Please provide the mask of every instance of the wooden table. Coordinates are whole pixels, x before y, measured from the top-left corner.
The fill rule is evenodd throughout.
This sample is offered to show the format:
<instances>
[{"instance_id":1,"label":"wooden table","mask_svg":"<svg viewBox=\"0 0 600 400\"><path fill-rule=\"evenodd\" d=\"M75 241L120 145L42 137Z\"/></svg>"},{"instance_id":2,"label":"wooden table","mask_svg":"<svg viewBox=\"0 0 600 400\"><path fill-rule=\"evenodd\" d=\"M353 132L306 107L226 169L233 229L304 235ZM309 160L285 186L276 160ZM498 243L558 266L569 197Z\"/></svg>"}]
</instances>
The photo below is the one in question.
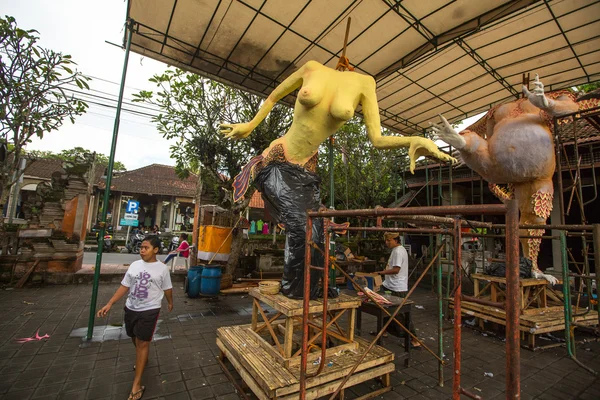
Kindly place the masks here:
<instances>
[{"instance_id":1,"label":"wooden table","mask_svg":"<svg viewBox=\"0 0 600 400\"><path fill-rule=\"evenodd\" d=\"M275 344L278 353L285 359L288 365L291 359L300 355L300 350L293 352L292 350L294 341L299 342L299 338L294 339L295 332L301 332L302 328L303 300L290 299L280 293L275 295L267 295L260 293L258 287L250 290L249 294L253 299L253 307L251 328L254 332L259 333L266 328ZM356 349L358 345L354 340L354 323L356 310L360 305L361 301L358 297L341 294L336 298L328 298L328 313L329 321L326 327L327 335L345 344L327 350L332 353L345 349ZM320 315L324 312L322 299L309 301L309 319L312 327L309 343L318 343L317 340L323 327L314 327L322 323ZM337 322L342 315L348 311L348 323L345 329ZM277 311L274 316L267 317L262 305L263 303ZM277 336L279 332L283 333L283 342L280 342Z\"/></svg>"},{"instance_id":2,"label":"wooden table","mask_svg":"<svg viewBox=\"0 0 600 400\"><path fill-rule=\"evenodd\" d=\"M519 288L521 292L521 313L525 315L530 314L537 314L540 308L555 311L559 311L563 309L563 305L562 294L556 292L548 285L548 281L544 279L526 278L519 278ZM488 299L494 302L503 302L506 298L505 288L507 278L481 274L471 274L474 285L474 296L478 298ZM489 295L485 294L489 291Z\"/></svg>"},{"instance_id":3,"label":"wooden table","mask_svg":"<svg viewBox=\"0 0 600 400\"><path fill-rule=\"evenodd\" d=\"M376 331L380 332L384 325L383 321L387 314L375 304L369 301L367 302L363 302L358 309L356 327L359 334L361 334L362 320L362 313L374 315L377 319ZM411 314L413 301L407 300L400 310L397 315L402 317L402 322L405 327L409 328L411 323ZM391 305L382 305L391 315L398 306L402 303L403 299L399 297L386 295L384 296L393 303ZM410 351L411 337L405 331L404 336L404 346L406 354L405 365L407 367L409 366L410 358ZM383 336L378 339L377 345L383 346ZM393 321L389 326L396 325Z\"/></svg>"}]
</instances>

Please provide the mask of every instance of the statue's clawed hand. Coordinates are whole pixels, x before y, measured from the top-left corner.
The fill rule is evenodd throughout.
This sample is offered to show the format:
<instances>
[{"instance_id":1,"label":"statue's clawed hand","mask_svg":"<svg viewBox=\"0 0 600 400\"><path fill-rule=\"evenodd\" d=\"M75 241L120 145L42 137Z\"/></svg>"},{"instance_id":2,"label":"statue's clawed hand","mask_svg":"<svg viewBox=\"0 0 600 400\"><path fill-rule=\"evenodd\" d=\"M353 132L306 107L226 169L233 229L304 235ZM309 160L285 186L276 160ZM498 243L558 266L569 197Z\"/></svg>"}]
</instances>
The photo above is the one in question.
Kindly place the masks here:
<instances>
[{"instance_id":1,"label":"statue's clawed hand","mask_svg":"<svg viewBox=\"0 0 600 400\"><path fill-rule=\"evenodd\" d=\"M544 94L544 87L543 83L539 79L538 74L535 74L535 79L533 83L534 87L533 92L530 92L524 84L522 88L523 93L533 105L541 109L548 109L550 105L549 100Z\"/></svg>"},{"instance_id":2,"label":"statue's clawed hand","mask_svg":"<svg viewBox=\"0 0 600 400\"><path fill-rule=\"evenodd\" d=\"M413 174L416 166L416 161L419 157L423 156L434 157L440 160L453 163L457 163L457 160L451 156L441 151L433 141L429 139L421 137L411 137L412 140L409 149L408 153L410 161L410 172Z\"/></svg>"},{"instance_id":3,"label":"statue's clawed hand","mask_svg":"<svg viewBox=\"0 0 600 400\"><path fill-rule=\"evenodd\" d=\"M464 148L466 146L466 142L464 138L456 132L445 118L440 114L439 114L442 124L437 124L430 121L430 128L436 140L441 140L454 147L459 150Z\"/></svg>"},{"instance_id":4,"label":"statue's clawed hand","mask_svg":"<svg viewBox=\"0 0 600 400\"><path fill-rule=\"evenodd\" d=\"M228 139L239 139L248 137L252 131L252 129L249 123L230 124L226 124L222 123L219 127L220 133L224 135Z\"/></svg>"}]
</instances>

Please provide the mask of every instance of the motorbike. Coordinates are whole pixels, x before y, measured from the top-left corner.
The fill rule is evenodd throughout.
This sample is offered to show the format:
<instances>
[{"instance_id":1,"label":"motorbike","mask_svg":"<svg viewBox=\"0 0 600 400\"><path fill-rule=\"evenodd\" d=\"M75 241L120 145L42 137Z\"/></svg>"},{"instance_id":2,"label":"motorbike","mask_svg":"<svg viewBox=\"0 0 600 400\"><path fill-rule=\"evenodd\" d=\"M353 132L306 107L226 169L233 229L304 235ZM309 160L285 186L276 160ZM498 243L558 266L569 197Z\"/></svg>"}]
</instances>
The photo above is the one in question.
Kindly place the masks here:
<instances>
[{"instance_id":1,"label":"motorbike","mask_svg":"<svg viewBox=\"0 0 600 400\"><path fill-rule=\"evenodd\" d=\"M140 250L141 244L145 236L144 235L140 230L136 229L132 230L128 240L127 243L126 247L129 253L138 254Z\"/></svg>"},{"instance_id":2,"label":"motorbike","mask_svg":"<svg viewBox=\"0 0 600 400\"><path fill-rule=\"evenodd\" d=\"M167 251L169 253L174 250L176 250L179 246L179 236L173 236L169 244Z\"/></svg>"},{"instance_id":3,"label":"motorbike","mask_svg":"<svg viewBox=\"0 0 600 400\"><path fill-rule=\"evenodd\" d=\"M104 235L103 240L103 251L108 253L109 252L114 251L116 250L115 245L113 241L113 237L112 235L108 233Z\"/></svg>"}]
</instances>

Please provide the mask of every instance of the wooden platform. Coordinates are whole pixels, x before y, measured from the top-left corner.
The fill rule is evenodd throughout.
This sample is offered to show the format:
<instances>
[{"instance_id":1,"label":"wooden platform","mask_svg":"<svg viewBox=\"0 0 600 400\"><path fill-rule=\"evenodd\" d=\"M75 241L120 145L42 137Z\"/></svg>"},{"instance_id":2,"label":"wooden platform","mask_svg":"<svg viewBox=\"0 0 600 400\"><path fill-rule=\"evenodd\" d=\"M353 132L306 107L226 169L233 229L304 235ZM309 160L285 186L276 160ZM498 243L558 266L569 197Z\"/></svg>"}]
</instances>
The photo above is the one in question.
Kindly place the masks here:
<instances>
[{"instance_id":1,"label":"wooden platform","mask_svg":"<svg viewBox=\"0 0 600 400\"><path fill-rule=\"evenodd\" d=\"M535 336L540 334L559 331L563 331L565 328L564 312L562 307L558 310L551 308L538 308L536 312L530 308L528 313L520 315L519 328L523 336L527 336L528 342L528 347L533 350L535 347ZM461 303L461 315L477 317L482 322L484 320L506 326L506 312L502 309L490 306L483 305L463 300ZM598 311L591 311L584 315L575 317L574 321L580 324L588 326L594 326L598 324ZM450 304L453 308L453 299L451 299Z\"/></svg>"},{"instance_id":2,"label":"wooden platform","mask_svg":"<svg viewBox=\"0 0 600 400\"><path fill-rule=\"evenodd\" d=\"M282 356L272 347L265 346L266 341L253 330L251 325L220 327L217 331L217 343L224 357L228 359L245 382L259 399L297 399L299 395L300 381L300 362L291 362L288 366L282 365ZM326 365L320 375L306 379L306 399L314 399L334 393L369 344L366 340L356 337L353 342L356 346L356 350L348 349L340 349L326 357ZM382 376L383 388L377 391L378 394L391 390L389 374L395 369L393 352L379 346L374 346L344 386L346 388ZM307 367L309 375L315 372L318 367L318 360L314 359L320 355L320 351L311 354Z\"/></svg>"},{"instance_id":3,"label":"wooden platform","mask_svg":"<svg viewBox=\"0 0 600 400\"><path fill-rule=\"evenodd\" d=\"M284 358L283 365L288 366L292 360L300 354L299 346L301 339L299 339L302 323L303 300L295 300L287 298L281 294L271 295L262 294L258 289L253 289L248 293L253 297L252 330L257 334L266 335L266 339L274 344L273 350ZM361 300L356 296L341 294L336 298L328 299L327 316L328 321L326 327L328 337L335 339L338 346L327 350L333 352L351 348L356 349L356 343L354 343L354 327L356 310L361 304ZM309 302L309 322L310 326L308 344L312 346L317 344L321 336L322 326L323 304L322 300L314 300ZM263 308L264 303L277 311L275 315L267 314ZM339 324L340 318L347 314L347 324L344 328Z\"/></svg>"},{"instance_id":4,"label":"wooden platform","mask_svg":"<svg viewBox=\"0 0 600 400\"><path fill-rule=\"evenodd\" d=\"M249 290L249 295L261 302L269 306L287 317L302 316L303 310L303 300L298 300L290 299L280 293L275 295L265 295L261 293L257 287ZM328 311L332 311L344 309L357 309L361 304L361 300L356 296L349 296L341 293L337 298L328 298ZM311 300L309 304L309 314L320 313L323 309L323 304L322 300Z\"/></svg>"},{"instance_id":5,"label":"wooden platform","mask_svg":"<svg viewBox=\"0 0 600 400\"><path fill-rule=\"evenodd\" d=\"M538 314L538 309L550 309L553 311L561 311L563 307L562 293L557 292L550 287L545 279L525 278L519 278L519 289L521 292L521 314ZM502 302L506 299L505 287L507 278L481 274L471 274L474 285L474 297L495 302Z\"/></svg>"}]
</instances>

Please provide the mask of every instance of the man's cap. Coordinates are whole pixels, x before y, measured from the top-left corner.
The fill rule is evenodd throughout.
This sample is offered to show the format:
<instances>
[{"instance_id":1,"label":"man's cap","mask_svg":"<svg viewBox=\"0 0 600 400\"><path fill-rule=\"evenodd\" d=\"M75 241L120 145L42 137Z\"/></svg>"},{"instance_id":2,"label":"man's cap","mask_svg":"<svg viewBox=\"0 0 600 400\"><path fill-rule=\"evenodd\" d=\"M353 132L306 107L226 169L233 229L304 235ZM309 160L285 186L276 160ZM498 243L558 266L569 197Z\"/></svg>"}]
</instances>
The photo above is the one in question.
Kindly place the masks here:
<instances>
[{"instance_id":1,"label":"man's cap","mask_svg":"<svg viewBox=\"0 0 600 400\"><path fill-rule=\"evenodd\" d=\"M388 232L384 233L384 238L387 239L392 238L396 238L400 236L399 232Z\"/></svg>"}]
</instances>

